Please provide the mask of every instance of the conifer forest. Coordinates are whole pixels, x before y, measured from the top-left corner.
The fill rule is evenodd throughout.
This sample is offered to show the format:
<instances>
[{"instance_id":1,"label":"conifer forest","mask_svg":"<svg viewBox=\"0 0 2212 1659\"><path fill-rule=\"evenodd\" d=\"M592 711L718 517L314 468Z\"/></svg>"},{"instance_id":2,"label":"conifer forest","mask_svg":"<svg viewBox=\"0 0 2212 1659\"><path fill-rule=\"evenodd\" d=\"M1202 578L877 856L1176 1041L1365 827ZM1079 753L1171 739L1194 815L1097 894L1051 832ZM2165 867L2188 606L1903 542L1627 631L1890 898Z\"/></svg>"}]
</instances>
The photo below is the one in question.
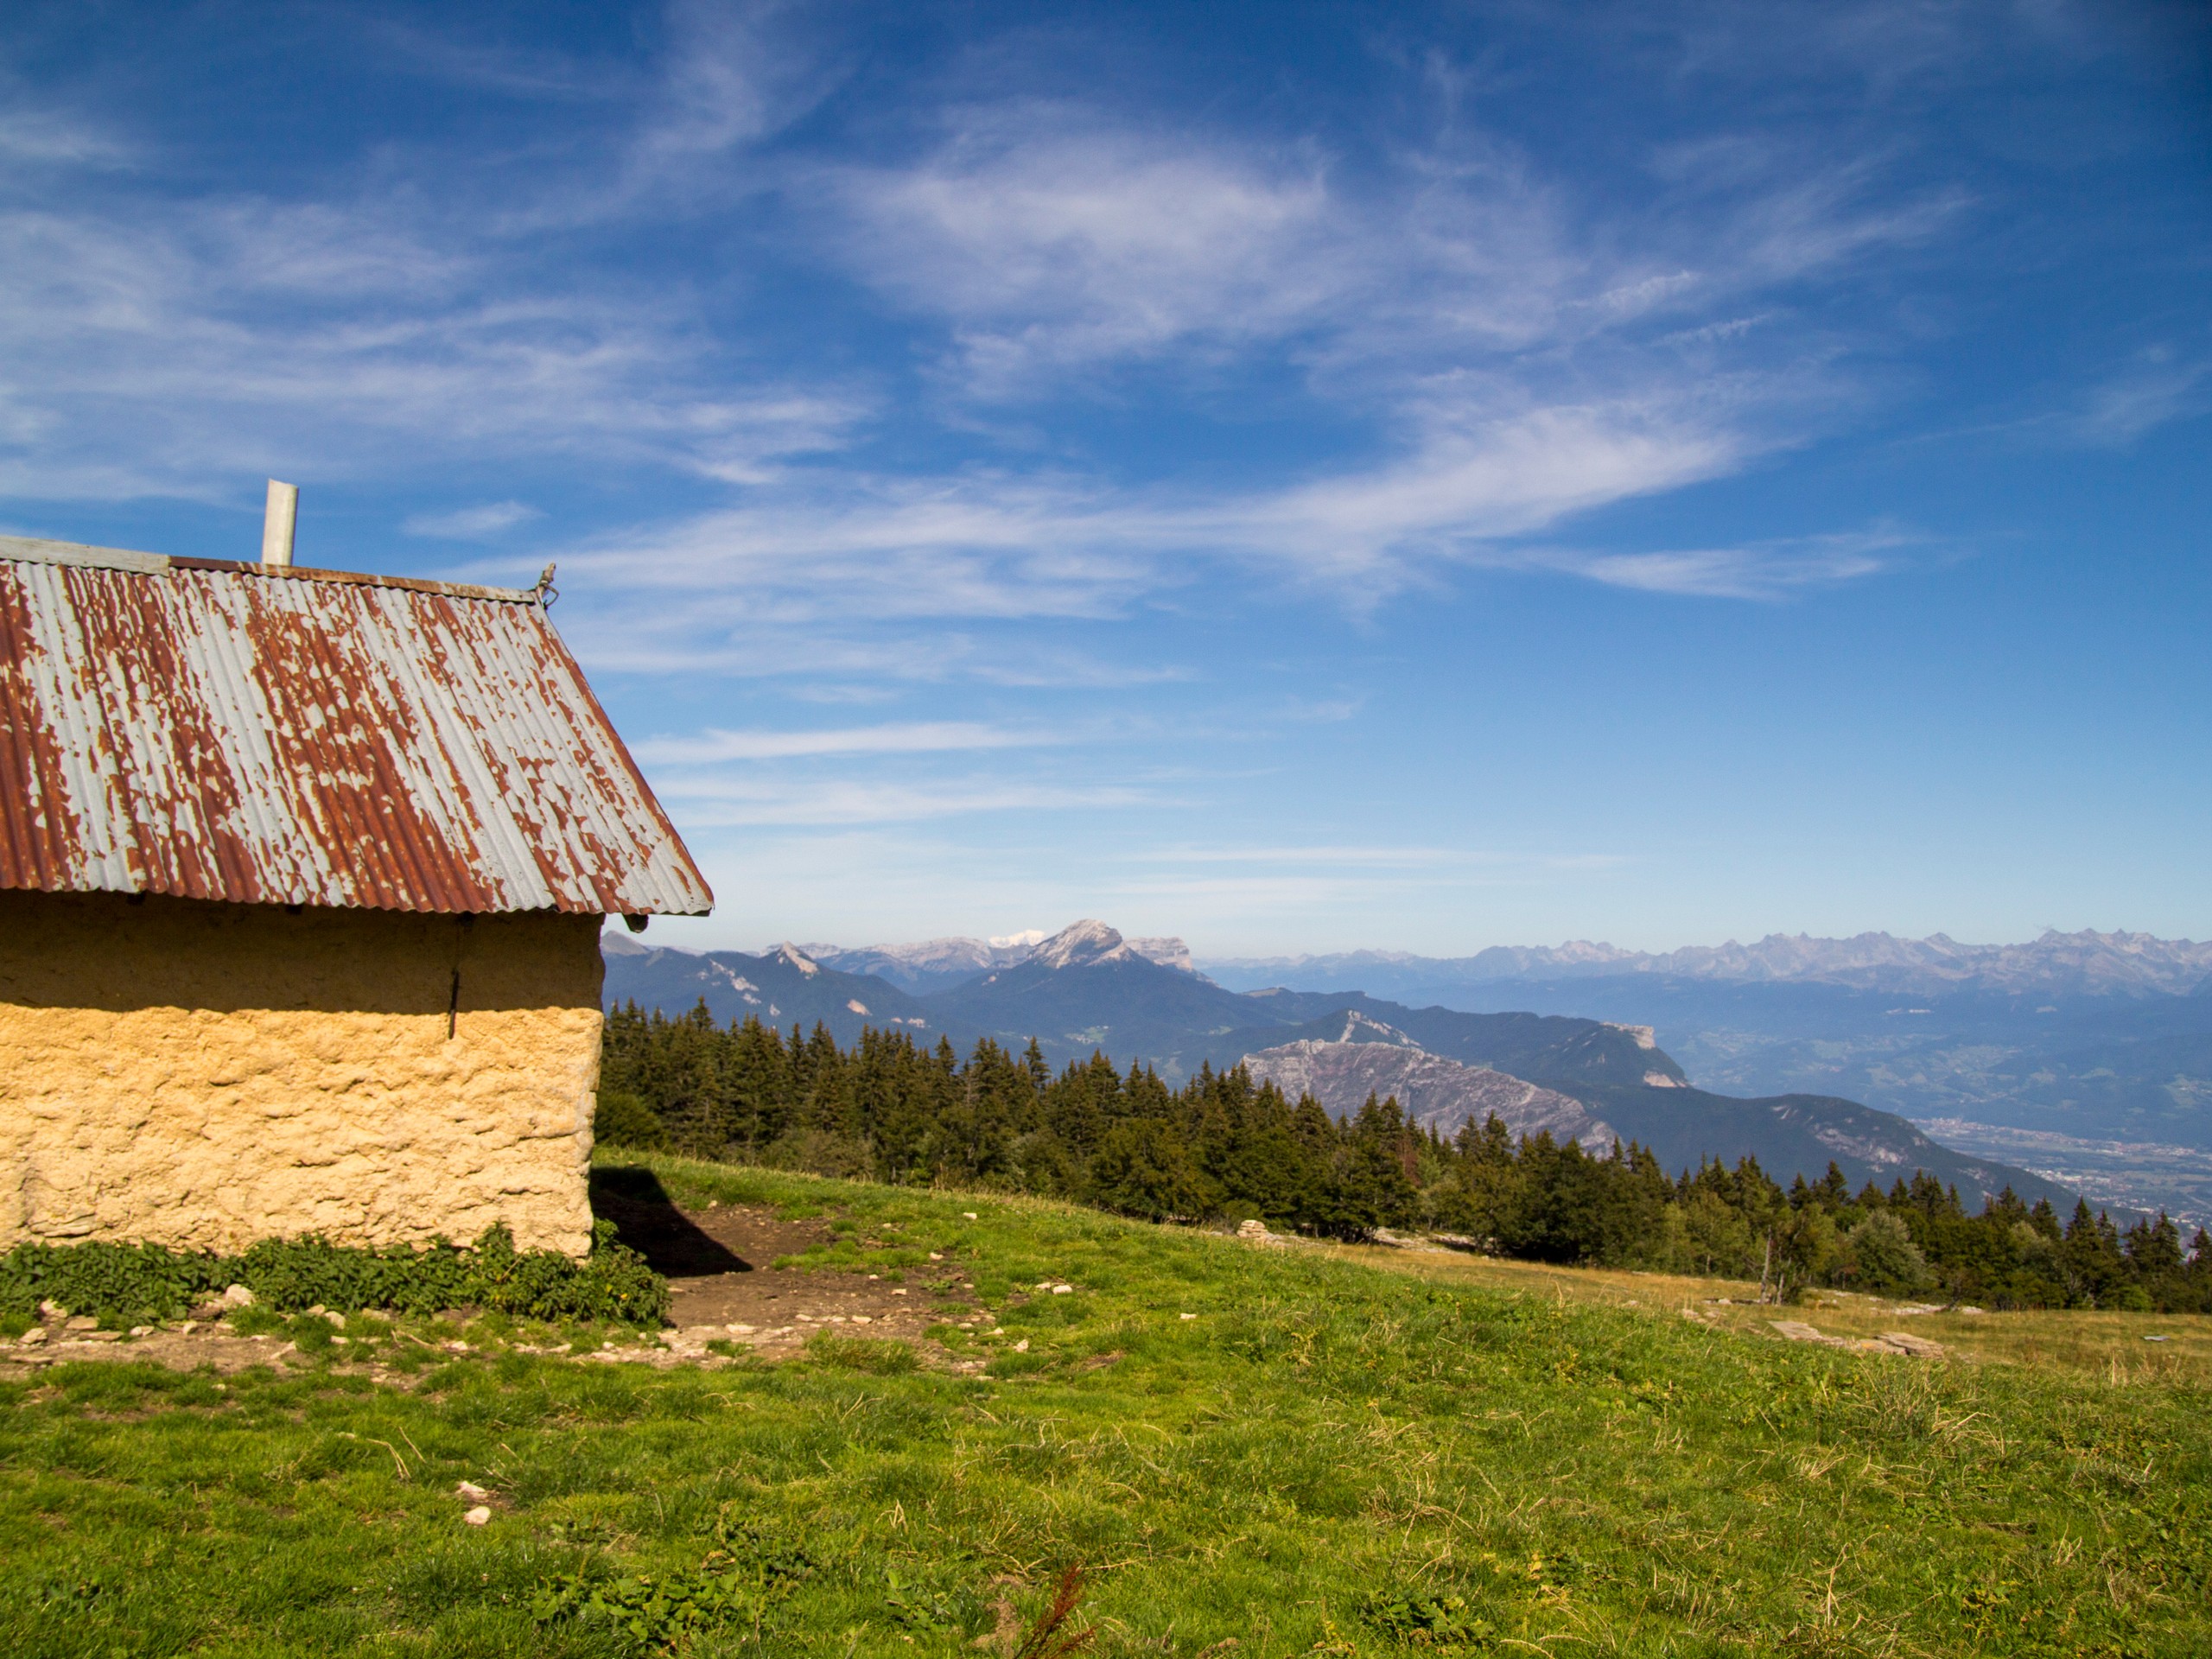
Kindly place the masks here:
<instances>
[{"instance_id":1,"label":"conifer forest","mask_svg":"<svg viewBox=\"0 0 2212 1659\"><path fill-rule=\"evenodd\" d=\"M1153 1221L1262 1220L1278 1230L1357 1240L1385 1230L1418 1230L1473 1249L1529 1260L1756 1279L1774 1300L1817 1285L1988 1306L2212 1311L2212 1240L2200 1229L2189 1242L2164 1215L2120 1225L2081 1203L2069 1217L2005 1192L1969 1213L1955 1191L1921 1172L1853 1192L1834 1164L1820 1179L1796 1173L1786 1189L1751 1160L1669 1172L1637 1144L1586 1147L1543 1135L1516 1136L1495 1116L1448 1135L1408 1122L1394 1099L1374 1100L1341 1122L1308 1096L1294 1101L1241 1068L1202 1071L1176 1089L1141 1065L1122 1071L1102 1053L1054 1073L1033 1043L1021 1054L985 1039L963 1059L946 1040L931 1048L903 1033L871 1029L847 1050L818 1025L811 1036L748 1020L722 1027L702 1007L673 1018L627 1005L607 1015L600 1109L602 1141L893 1185L951 1185L1050 1196Z\"/></svg>"}]
</instances>

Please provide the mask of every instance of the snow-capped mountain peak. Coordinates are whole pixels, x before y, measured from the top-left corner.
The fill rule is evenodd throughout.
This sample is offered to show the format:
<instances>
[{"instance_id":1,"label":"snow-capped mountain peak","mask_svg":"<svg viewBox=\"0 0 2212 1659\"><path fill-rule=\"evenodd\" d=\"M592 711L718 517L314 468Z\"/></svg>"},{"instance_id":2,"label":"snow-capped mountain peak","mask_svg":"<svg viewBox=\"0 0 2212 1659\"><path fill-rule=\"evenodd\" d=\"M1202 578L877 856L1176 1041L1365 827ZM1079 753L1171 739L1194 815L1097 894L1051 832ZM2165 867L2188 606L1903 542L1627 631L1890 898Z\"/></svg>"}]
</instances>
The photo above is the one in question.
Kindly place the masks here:
<instances>
[{"instance_id":1,"label":"snow-capped mountain peak","mask_svg":"<svg viewBox=\"0 0 2212 1659\"><path fill-rule=\"evenodd\" d=\"M1038 928L986 938L944 938L912 944L846 948L822 944L803 947L822 966L846 972L877 975L908 991L917 993L943 989L972 977L1036 961L1049 968L1139 958L1199 978L1185 940L1173 937L1126 938L1104 923L1088 918L1051 936Z\"/></svg>"}]
</instances>

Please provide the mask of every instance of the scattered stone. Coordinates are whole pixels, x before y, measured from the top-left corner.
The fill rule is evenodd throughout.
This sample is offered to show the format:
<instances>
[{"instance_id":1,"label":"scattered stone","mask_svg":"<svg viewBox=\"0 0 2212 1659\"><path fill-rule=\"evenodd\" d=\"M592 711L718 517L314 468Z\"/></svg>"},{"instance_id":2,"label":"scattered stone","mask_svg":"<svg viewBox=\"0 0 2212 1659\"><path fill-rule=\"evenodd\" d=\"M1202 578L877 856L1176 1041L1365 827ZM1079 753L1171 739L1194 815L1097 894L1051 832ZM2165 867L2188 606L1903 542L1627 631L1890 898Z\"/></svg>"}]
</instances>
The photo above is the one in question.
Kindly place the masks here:
<instances>
[{"instance_id":1,"label":"scattered stone","mask_svg":"<svg viewBox=\"0 0 2212 1659\"><path fill-rule=\"evenodd\" d=\"M36 1345L47 1342L48 1333L43 1326L34 1326L22 1334L18 1339L19 1344L27 1346Z\"/></svg>"},{"instance_id":2,"label":"scattered stone","mask_svg":"<svg viewBox=\"0 0 2212 1659\"><path fill-rule=\"evenodd\" d=\"M456 1496L474 1503L480 1503L492 1496L490 1491L466 1479L458 1483L454 1490Z\"/></svg>"},{"instance_id":3,"label":"scattered stone","mask_svg":"<svg viewBox=\"0 0 2212 1659\"><path fill-rule=\"evenodd\" d=\"M855 1314L852 1317L851 1323L865 1325L873 1322L871 1316Z\"/></svg>"},{"instance_id":4,"label":"scattered stone","mask_svg":"<svg viewBox=\"0 0 2212 1659\"><path fill-rule=\"evenodd\" d=\"M1904 1333L1884 1332L1880 1338L1881 1342L1897 1351L1912 1357L1932 1359L1944 1357L1945 1351L1942 1344L1933 1340Z\"/></svg>"},{"instance_id":5,"label":"scattered stone","mask_svg":"<svg viewBox=\"0 0 2212 1659\"><path fill-rule=\"evenodd\" d=\"M980 1219L976 1212L963 1212L963 1217L970 1221L975 1221Z\"/></svg>"},{"instance_id":6,"label":"scattered stone","mask_svg":"<svg viewBox=\"0 0 2212 1659\"><path fill-rule=\"evenodd\" d=\"M67 1310L49 1299L41 1300L38 1311L43 1319L58 1319L66 1317Z\"/></svg>"},{"instance_id":7,"label":"scattered stone","mask_svg":"<svg viewBox=\"0 0 2212 1659\"><path fill-rule=\"evenodd\" d=\"M1824 1334L1805 1322L1792 1320L1769 1320L1770 1324L1778 1335L1788 1340L1807 1342L1841 1349L1854 1349L1863 1345L1848 1338Z\"/></svg>"},{"instance_id":8,"label":"scattered stone","mask_svg":"<svg viewBox=\"0 0 2212 1659\"><path fill-rule=\"evenodd\" d=\"M1013 1352L1027 1352L1030 1347L1030 1339L1024 1338L1013 1344Z\"/></svg>"},{"instance_id":9,"label":"scattered stone","mask_svg":"<svg viewBox=\"0 0 2212 1659\"><path fill-rule=\"evenodd\" d=\"M97 1329L98 1321L94 1317L79 1315L68 1319L66 1323L65 1330L73 1332L91 1332Z\"/></svg>"},{"instance_id":10,"label":"scattered stone","mask_svg":"<svg viewBox=\"0 0 2212 1659\"><path fill-rule=\"evenodd\" d=\"M1052 1294L1055 1295L1072 1294L1072 1287L1070 1284L1062 1283L1052 1286Z\"/></svg>"},{"instance_id":11,"label":"scattered stone","mask_svg":"<svg viewBox=\"0 0 2212 1659\"><path fill-rule=\"evenodd\" d=\"M223 1306L234 1308L246 1307L255 1305L256 1299L252 1291L243 1284L233 1283L226 1288L219 1299Z\"/></svg>"},{"instance_id":12,"label":"scattered stone","mask_svg":"<svg viewBox=\"0 0 2212 1659\"><path fill-rule=\"evenodd\" d=\"M944 1259L943 1253L932 1251L928 1253L928 1259L931 1261L940 1261Z\"/></svg>"},{"instance_id":13,"label":"scattered stone","mask_svg":"<svg viewBox=\"0 0 2212 1659\"><path fill-rule=\"evenodd\" d=\"M2172 1339L2170 1336L2163 1334L2145 1335L2142 1339L2148 1343L2167 1343ZM35 1332L26 1335L23 1340L27 1342L32 1340L34 1337L41 1336L42 1332Z\"/></svg>"},{"instance_id":14,"label":"scattered stone","mask_svg":"<svg viewBox=\"0 0 2212 1659\"><path fill-rule=\"evenodd\" d=\"M317 1313L334 1326L342 1327L346 1321L346 1316L341 1313L321 1309L311 1309L310 1313Z\"/></svg>"},{"instance_id":15,"label":"scattered stone","mask_svg":"<svg viewBox=\"0 0 2212 1659\"><path fill-rule=\"evenodd\" d=\"M725 1327L730 1333L739 1335L751 1334L756 1328L748 1323L730 1323Z\"/></svg>"},{"instance_id":16,"label":"scattered stone","mask_svg":"<svg viewBox=\"0 0 2212 1659\"><path fill-rule=\"evenodd\" d=\"M890 1294L896 1296L907 1296L909 1293L907 1289L901 1287L893 1289Z\"/></svg>"},{"instance_id":17,"label":"scattered stone","mask_svg":"<svg viewBox=\"0 0 2212 1659\"><path fill-rule=\"evenodd\" d=\"M470 1344L464 1340L455 1338L446 1342L442 1345L446 1350L457 1353L465 1353L470 1351Z\"/></svg>"},{"instance_id":18,"label":"scattered stone","mask_svg":"<svg viewBox=\"0 0 2212 1659\"><path fill-rule=\"evenodd\" d=\"M1185 1312L1179 1314L1179 1319L1185 1321L1196 1320L1198 1314Z\"/></svg>"},{"instance_id":19,"label":"scattered stone","mask_svg":"<svg viewBox=\"0 0 2212 1659\"><path fill-rule=\"evenodd\" d=\"M156 1327L144 1325L132 1326L129 1333L131 1338L136 1339L154 1334Z\"/></svg>"},{"instance_id":20,"label":"scattered stone","mask_svg":"<svg viewBox=\"0 0 2212 1659\"><path fill-rule=\"evenodd\" d=\"M492 1517L492 1512L489 1508L480 1504L466 1512L462 1517L465 1523L473 1527L481 1527L486 1524Z\"/></svg>"}]
</instances>

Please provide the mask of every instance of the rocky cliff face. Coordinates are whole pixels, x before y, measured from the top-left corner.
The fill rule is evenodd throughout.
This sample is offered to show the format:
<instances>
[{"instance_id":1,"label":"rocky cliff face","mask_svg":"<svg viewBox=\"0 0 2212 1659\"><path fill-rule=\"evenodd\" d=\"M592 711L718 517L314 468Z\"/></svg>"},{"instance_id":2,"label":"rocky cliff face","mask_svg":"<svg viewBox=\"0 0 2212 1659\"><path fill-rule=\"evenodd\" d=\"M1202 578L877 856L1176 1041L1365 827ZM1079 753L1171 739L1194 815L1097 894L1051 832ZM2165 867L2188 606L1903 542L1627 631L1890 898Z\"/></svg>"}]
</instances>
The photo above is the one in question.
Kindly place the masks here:
<instances>
[{"instance_id":1,"label":"rocky cliff face","mask_svg":"<svg viewBox=\"0 0 2212 1659\"><path fill-rule=\"evenodd\" d=\"M1580 1139L1586 1147L1602 1149L1614 1138L1611 1128L1576 1099L1493 1070L1471 1066L1425 1052L1396 1032L1384 1037L1331 1042L1307 1039L1256 1052L1245 1058L1255 1078L1273 1081L1291 1099L1309 1093L1333 1116L1348 1116L1357 1112L1370 1095L1396 1099L1410 1121L1450 1137L1470 1121L1479 1123L1494 1112L1516 1135L1549 1132L1555 1140Z\"/></svg>"}]
</instances>

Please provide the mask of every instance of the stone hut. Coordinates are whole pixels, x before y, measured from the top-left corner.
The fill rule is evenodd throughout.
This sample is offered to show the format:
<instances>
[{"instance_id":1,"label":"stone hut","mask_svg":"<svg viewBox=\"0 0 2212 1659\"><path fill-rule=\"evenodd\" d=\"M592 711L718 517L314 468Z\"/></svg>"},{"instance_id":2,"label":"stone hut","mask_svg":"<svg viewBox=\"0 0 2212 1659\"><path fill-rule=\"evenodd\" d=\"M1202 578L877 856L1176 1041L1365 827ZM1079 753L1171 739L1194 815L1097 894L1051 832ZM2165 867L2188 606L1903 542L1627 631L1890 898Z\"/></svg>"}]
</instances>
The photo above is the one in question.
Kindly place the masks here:
<instances>
[{"instance_id":1,"label":"stone hut","mask_svg":"<svg viewBox=\"0 0 2212 1659\"><path fill-rule=\"evenodd\" d=\"M602 919L707 912L712 894L547 618L550 589L512 590L0 538L0 1242L117 1240L233 1251L260 1237L315 1233L349 1244L473 1239L505 1222L520 1246L582 1254L590 1242L587 1173L600 1055Z\"/></svg>"}]
</instances>

